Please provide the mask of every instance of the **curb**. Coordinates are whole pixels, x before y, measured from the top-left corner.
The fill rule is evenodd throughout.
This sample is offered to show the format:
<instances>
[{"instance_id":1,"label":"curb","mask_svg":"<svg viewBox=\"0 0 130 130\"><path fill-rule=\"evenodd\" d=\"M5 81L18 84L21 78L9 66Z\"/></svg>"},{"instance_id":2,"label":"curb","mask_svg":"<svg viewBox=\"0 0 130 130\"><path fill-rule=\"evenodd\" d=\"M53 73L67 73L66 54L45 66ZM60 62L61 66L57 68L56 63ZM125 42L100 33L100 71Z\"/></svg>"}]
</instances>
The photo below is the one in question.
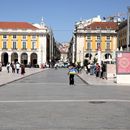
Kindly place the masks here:
<instances>
[{"instance_id":1,"label":"curb","mask_svg":"<svg viewBox=\"0 0 130 130\"><path fill-rule=\"evenodd\" d=\"M92 85L87 82L87 81L82 78L80 77L82 76L76 75L77 76L86 84L88 85Z\"/></svg>"},{"instance_id":2,"label":"curb","mask_svg":"<svg viewBox=\"0 0 130 130\"><path fill-rule=\"evenodd\" d=\"M21 79L23 79L32 75L34 75L44 71L45 69L44 70L33 73L27 75L19 78L17 79L15 79L11 81L1 84L0 87L2 87L3 86L11 83L17 81Z\"/></svg>"}]
</instances>

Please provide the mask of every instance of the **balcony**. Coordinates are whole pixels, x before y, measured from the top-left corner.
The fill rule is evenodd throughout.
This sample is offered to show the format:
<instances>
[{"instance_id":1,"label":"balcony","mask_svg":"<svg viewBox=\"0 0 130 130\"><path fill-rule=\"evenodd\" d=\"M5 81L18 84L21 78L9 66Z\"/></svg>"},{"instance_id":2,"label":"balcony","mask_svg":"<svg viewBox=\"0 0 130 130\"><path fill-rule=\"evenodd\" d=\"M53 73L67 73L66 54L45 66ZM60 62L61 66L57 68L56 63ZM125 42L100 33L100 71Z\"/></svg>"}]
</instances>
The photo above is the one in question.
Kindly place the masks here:
<instances>
[{"instance_id":1,"label":"balcony","mask_svg":"<svg viewBox=\"0 0 130 130\"><path fill-rule=\"evenodd\" d=\"M21 50L27 50L27 48L21 48Z\"/></svg>"},{"instance_id":2,"label":"balcony","mask_svg":"<svg viewBox=\"0 0 130 130\"><path fill-rule=\"evenodd\" d=\"M106 48L105 51L106 52L110 52L112 50L110 48Z\"/></svg>"},{"instance_id":3,"label":"balcony","mask_svg":"<svg viewBox=\"0 0 130 130\"><path fill-rule=\"evenodd\" d=\"M87 42L92 42L92 39L86 39Z\"/></svg>"},{"instance_id":4,"label":"balcony","mask_svg":"<svg viewBox=\"0 0 130 130\"><path fill-rule=\"evenodd\" d=\"M96 42L101 43L103 41L100 39L96 39Z\"/></svg>"},{"instance_id":5,"label":"balcony","mask_svg":"<svg viewBox=\"0 0 130 130\"><path fill-rule=\"evenodd\" d=\"M88 48L85 50L91 52L93 50L90 48Z\"/></svg>"},{"instance_id":6,"label":"balcony","mask_svg":"<svg viewBox=\"0 0 130 130\"><path fill-rule=\"evenodd\" d=\"M37 48L31 48L31 50L37 50Z\"/></svg>"},{"instance_id":7,"label":"balcony","mask_svg":"<svg viewBox=\"0 0 130 130\"><path fill-rule=\"evenodd\" d=\"M8 48L2 48L2 50L8 50Z\"/></svg>"},{"instance_id":8,"label":"balcony","mask_svg":"<svg viewBox=\"0 0 130 130\"><path fill-rule=\"evenodd\" d=\"M17 48L12 48L12 50L17 50Z\"/></svg>"},{"instance_id":9,"label":"balcony","mask_svg":"<svg viewBox=\"0 0 130 130\"><path fill-rule=\"evenodd\" d=\"M111 42L111 39L106 39L105 42Z\"/></svg>"}]
</instances>

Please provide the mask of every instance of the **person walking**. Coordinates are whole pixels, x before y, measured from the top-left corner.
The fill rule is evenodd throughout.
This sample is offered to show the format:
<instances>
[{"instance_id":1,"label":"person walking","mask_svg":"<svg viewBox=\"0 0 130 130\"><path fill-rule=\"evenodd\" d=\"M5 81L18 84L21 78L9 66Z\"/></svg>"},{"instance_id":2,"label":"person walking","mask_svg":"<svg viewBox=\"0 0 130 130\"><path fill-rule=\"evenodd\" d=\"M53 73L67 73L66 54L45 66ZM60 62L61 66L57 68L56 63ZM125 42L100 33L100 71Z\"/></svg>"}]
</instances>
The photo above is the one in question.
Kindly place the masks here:
<instances>
[{"instance_id":1,"label":"person walking","mask_svg":"<svg viewBox=\"0 0 130 130\"><path fill-rule=\"evenodd\" d=\"M21 75L24 75L25 73L25 65L23 64L21 64Z\"/></svg>"},{"instance_id":2,"label":"person walking","mask_svg":"<svg viewBox=\"0 0 130 130\"><path fill-rule=\"evenodd\" d=\"M16 64L16 68L17 74L19 73L20 65L18 61Z\"/></svg>"},{"instance_id":3,"label":"person walking","mask_svg":"<svg viewBox=\"0 0 130 130\"><path fill-rule=\"evenodd\" d=\"M70 85L74 85L74 77L76 73L77 75L77 71L74 64L71 64L69 67L69 73L68 71L69 79L69 83Z\"/></svg>"},{"instance_id":4,"label":"person walking","mask_svg":"<svg viewBox=\"0 0 130 130\"><path fill-rule=\"evenodd\" d=\"M15 66L14 62L11 63L12 73L15 73Z\"/></svg>"},{"instance_id":5,"label":"person walking","mask_svg":"<svg viewBox=\"0 0 130 130\"><path fill-rule=\"evenodd\" d=\"M10 63L8 61L6 68L7 66L7 71L9 74L10 70Z\"/></svg>"},{"instance_id":6,"label":"person walking","mask_svg":"<svg viewBox=\"0 0 130 130\"><path fill-rule=\"evenodd\" d=\"M2 71L2 63L0 61L0 71Z\"/></svg>"},{"instance_id":7,"label":"person walking","mask_svg":"<svg viewBox=\"0 0 130 130\"><path fill-rule=\"evenodd\" d=\"M99 77L100 73L100 67L99 63L96 63L96 77Z\"/></svg>"}]
</instances>

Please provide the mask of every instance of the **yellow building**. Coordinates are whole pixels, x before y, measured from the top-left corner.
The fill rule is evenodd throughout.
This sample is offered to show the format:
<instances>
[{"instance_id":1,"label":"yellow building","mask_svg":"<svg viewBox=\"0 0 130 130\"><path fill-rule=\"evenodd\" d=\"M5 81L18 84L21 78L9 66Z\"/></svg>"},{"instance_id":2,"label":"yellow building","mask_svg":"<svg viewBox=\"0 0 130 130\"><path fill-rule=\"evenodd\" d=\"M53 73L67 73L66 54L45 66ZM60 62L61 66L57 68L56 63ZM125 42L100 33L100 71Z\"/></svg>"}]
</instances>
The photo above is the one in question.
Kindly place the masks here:
<instances>
[{"instance_id":1,"label":"yellow building","mask_svg":"<svg viewBox=\"0 0 130 130\"><path fill-rule=\"evenodd\" d=\"M118 48L121 49L121 46L123 50L127 50L127 21L126 19L125 21L121 22L117 30L118 42ZM130 45L128 45L129 48L130 46Z\"/></svg>"},{"instance_id":2,"label":"yellow building","mask_svg":"<svg viewBox=\"0 0 130 130\"><path fill-rule=\"evenodd\" d=\"M32 24L25 22L0 22L0 61L1 61L3 65L5 65L9 62L14 62L18 61L20 63L24 63L25 65L29 64L33 65L33 66L37 64L39 65L47 62L47 41L47 28L43 27L42 29L37 28L37 27L32 25Z\"/></svg>"},{"instance_id":3,"label":"yellow building","mask_svg":"<svg viewBox=\"0 0 130 130\"><path fill-rule=\"evenodd\" d=\"M77 25L76 26L74 34L75 54L75 61L76 63L79 62L81 63L81 65L86 61L91 63L95 60L93 59L97 59L98 49L102 50L101 51L101 59L102 61L115 60L115 53L117 46L117 35L116 31L117 27L118 26L116 22L110 22L100 21L98 22L93 22L89 23L86 25L81 22Z\"/></svg>"}]
</instances>

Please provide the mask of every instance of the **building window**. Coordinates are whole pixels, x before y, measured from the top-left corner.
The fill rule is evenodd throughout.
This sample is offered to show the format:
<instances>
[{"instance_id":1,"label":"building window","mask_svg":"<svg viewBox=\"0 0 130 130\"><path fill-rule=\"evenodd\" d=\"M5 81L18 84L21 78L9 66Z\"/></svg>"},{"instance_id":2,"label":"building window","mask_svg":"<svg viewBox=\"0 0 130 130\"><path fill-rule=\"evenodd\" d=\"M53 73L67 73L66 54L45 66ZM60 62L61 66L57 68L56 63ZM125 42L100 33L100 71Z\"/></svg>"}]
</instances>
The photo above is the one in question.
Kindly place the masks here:
<instances>
[{"instance_id":1,"label":"building window","mask_svg":"<svg viewBox=\"0 0 130 130\"><path fill-rule=\"evenodd\" d=\"M97 49L100 49L101 48L100 43L97 43Z\"/></svg>"},{"instance_id":2,"label":"building window","mask_svg":"<svg viewBox=\"0 0 130 130\"><path fill-rule=\"evenodd\" d=\"M22 47L24 49L26 49L26 42L23 42Z\"/></svg>"},{"instance_id":3,"label":"building window","mask_svg":"<svg viewBox=\"0 0 130 130\"><path fill-rule=\"evenodd\" d=\"M91 43L89 41L87 44L87 49L91 49Z\"/></svg>"},{"instance_id":4,"label":"building window","mask_svg":"<svg viewBox=\"0 0 130 130\"><path fill-rule=\"evenodd\" d=\"M3 42L3 49L7 49L7 42Z\"/></svg>"},{"instance_id":5,"label":"building window","mask_svg":"<svg viewBox=\"0 0 130 130\"><path fill-rule=\"evenodd\" d=\"M106 49L110 49L110 42L107 42L106 45Z\"/></svg>"},{"instance_id":6,"label":"building window","mask_svg":"<svg viewBox=\"0 0 130 130\"><path fill-rule=\"evenodd\" d=\"M91 35L87 35L87 40L90 40L91 39Z\"/></svg>"},{"instance_id":7,"label":"building window","mask_svg":"<svg viewBox=\"0 0 130 130\"><path fill-rule=\"evenodd\" d=\"M7 35L3 35L3 38L6 39L7 37Z\"/></svg>"},{"instance_id":8,"label":"building window","mask_svg":"<svg viewBox=\"0 0 130 130\"><path fill-rule=\"evenodd\" d=\"M97 37L97 40L100 40L101 38L101 36L99 34Z\"/></svg>"},{"instance_id":9,"label":"building window","mask_svg":"<svg viewBox=\"0 0 130 130\"><path fill-rule=\"evenodd\" d=\"M36 49L36 42L32 42L32 49Z\"/></svg>"},{"instance_id":10,"label":"building window","mask_svg":"<svg viewBox=\"0 0 130 130\"><path fill-rule=\"evenodd\" d=\"M18 37L15 35L13 35L13 39L16 39Z\"/></svg>"},{"instance_id":11,"label":"building window","mask_svg":"<svg viewBox=\"0 0 130 130\"><path fill-rule=\"evenodd\" d=\"M107 36L107 40L110 40L110 36Z\"/></svg>"},{"instance_id":12,"label":"building window","mask_svg":"<svg viewBox=\"0 0 130 130\"><path fill-rule=\"evenodd\" d=\"M16 42L13 42L13 49L16 49Z\"/></svg>"},{"instance_id":13,"label":"building window","mask_svg":"<svg viewBox=\"0 0 130 130\"><path fill-rule=\"evenodd\" d=\"M36 35L34 35L33 34L32 39L36 39Z\"/></svg>"},{"instance_id":14,"label":"building window","mask_svg":"<svg viewBox=\"0 0 130 130\"><path fill-rule=\"evenodd\" d=\"M26 35L23 35L23 39L26 39Z\"/></svg>"}]
</instances>

